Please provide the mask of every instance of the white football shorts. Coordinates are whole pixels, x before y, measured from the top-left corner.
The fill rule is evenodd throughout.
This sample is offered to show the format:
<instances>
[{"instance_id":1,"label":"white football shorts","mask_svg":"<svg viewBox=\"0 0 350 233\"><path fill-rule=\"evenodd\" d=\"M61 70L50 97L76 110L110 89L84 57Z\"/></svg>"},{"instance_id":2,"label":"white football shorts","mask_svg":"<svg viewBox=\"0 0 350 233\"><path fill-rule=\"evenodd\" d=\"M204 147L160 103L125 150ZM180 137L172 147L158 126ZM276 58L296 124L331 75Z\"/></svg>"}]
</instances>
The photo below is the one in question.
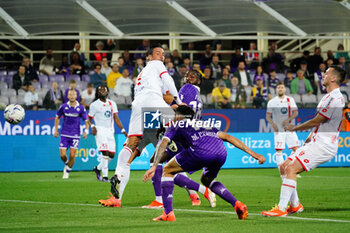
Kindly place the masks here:
<instances>
[{"instance_id":1,"label":"white football shorts","mask_svg":"<svg viewBox=\"0 0 350 233\"><path fill-rule=\"evenodd\" d=\"M305 171L309 171L314 169L318 166L331 160L336 154L337 153L332 153L328 151L319 145L313 142L310 142L297 149L297 150L288 157L289 160L298 160L300 164L301 164Z\"/></svg>"},{"instance_id":2,"label":"white football shorts","mask_svg":"<svg viewBox=\"0 0 350 233\"><path fill-rule=\"evenodd\" d=\"M175 114L173 109L160 97L156 94L150 94L139 96L132 102L132 109L130 121L129 126L128 136L143 136L144 126L144 113L145 109L151 109L149 108L155 109L151 111L159 110L161 114L161 123L163 123L163 116L166 123L174 119Z\"/></svg>"},{"instance_id":3,"label":"white football shorts","mask_svg":"<svg viewBox=\"0 0 350 233\"><path fill-rule=\"evenodd\" d=\"M275 132L274 135L275 149L278 150L283 150L285 149L285 145L286 143L289 149L295 148L300 146L299 141L296 133L287 131L288 132Z\"/></svg>"},{"instance_id":4,"label":"white football shorts","mask_svg":"<svg viewBox=\"0 0 350 233\"><path fill-rule=\"evenodd\" d=\"M99 151L103 151L114 152L116 151L116 144L115 140L114 133L111 129L107 128L101 127L96 126L97 132L96 137L95 135L96 143L97 147Z\"/></svg>"}]
</instances>

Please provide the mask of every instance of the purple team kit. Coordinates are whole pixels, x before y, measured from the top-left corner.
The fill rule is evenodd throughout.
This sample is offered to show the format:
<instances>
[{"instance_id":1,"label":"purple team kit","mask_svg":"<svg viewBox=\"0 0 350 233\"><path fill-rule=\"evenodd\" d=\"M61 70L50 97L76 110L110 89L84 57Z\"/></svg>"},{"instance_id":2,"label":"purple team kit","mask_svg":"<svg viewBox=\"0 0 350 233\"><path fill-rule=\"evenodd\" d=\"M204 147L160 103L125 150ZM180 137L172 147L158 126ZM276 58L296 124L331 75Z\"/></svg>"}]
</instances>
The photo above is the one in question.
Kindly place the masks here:
<instances>
[{"instance_id":1,"label":"purple team kit","mask_svg":"<svg viewBox=\"0 0 350 233\"><path fill-rule=\"evenodd\" d=\"M84 107L78 103L75 107L70 106L69 103L63 103L58 111L56 116L60 118L62 115L64 118L63 125L62 125L60 141L59 146L61 148L72 148L77 149L79 148L80 136L80 118L82 118L85 122L87 119L87 115Z\"/></svg>"},{"instance_id":2,"label":"purple team kit","mask_svg":"<svg viewBox=\"0 0 350 233\"><path fill-rule=\"evenodd\" d=\"M193 126L184 124L188 127L179 127L180 124L176 126L170 126L165 133L164 137L166 137L179 143L183 148L183 150L175 156L177 162L185 171L190 172L196 171L202 169L204 166L204 174L209 177L216 177L222 165L225 163L226 159L227 152L223 142L218 136L217 134L219 130L215 128L209 129L202 128L196 129ZM186 119L182 121L190 121Z\"/></svg>"},{"instance_id":3,"label":"purple team kit","mask_svg":"<svg viewBox=\"0 0 350 233\"><path fill-rule=\"evenodd\" d=\"M179 90L179 94L180 100L184 103L185 103L194 110L195 114L195 115L194 119L199 120L201 119L202 115L202 101L200 97L200 93L199 88L191 84L186 84ZM171 151L171 150L167 148L166 152L167 150L169 160L177 154L181 152L183 149L181 145L179 143L175 142L177 149L176 151Z\"/></svg>"}]
</instances>

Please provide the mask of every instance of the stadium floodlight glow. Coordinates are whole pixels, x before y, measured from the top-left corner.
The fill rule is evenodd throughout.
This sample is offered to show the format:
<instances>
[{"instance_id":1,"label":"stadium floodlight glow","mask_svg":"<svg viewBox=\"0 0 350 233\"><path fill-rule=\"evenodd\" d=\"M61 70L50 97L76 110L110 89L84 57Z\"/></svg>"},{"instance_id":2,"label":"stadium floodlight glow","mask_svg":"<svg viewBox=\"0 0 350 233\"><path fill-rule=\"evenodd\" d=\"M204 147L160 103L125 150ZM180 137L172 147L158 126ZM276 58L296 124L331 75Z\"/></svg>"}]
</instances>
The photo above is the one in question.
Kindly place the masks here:
<instances>
[{"instance_id":1,"label":"stadium floodlight glow","mask_svg":"<svg viewBox=\"0 0 350 233\"><path fill-rule=\"evenodd\" d=\"M275 10L263 2L254 1L254 4L269 14L288 28L295 33L300 36L305 36L308 34L302 30L279 13Z\"/></svg>"},{"instance_id":2,"label":"stadium floodlight glow","mask_svg":"<svg viewBox=\"0 0 350 233\"><path fill-rule=\"evenodd\" d=\"M0 16L15 32L20 35L24 37L26 37L30 34L28 32L15 21L1 6L0 8Z\"/></svg>"},{"instance_id":3,"label":"stadium floodlight glow","mask_svg":"<svg viewBox=\"0 0 350 233\"><path fill-rule=\"evenodd\" d=\"M79 5L91 15L96 19L106 28L114 35L121 37L125 34L121 31L114 25L105 17L98 11L85 0L76 0L76 3Z\"/></svg>"},{"instance_id":4,"label":"stadium floodlight glow","mask_svg":"<svg viewBox=\"0 0 350 233\"><path fill-rule=\"evenodd\" d=\"M196 17L188 11L175 1L169 1L166 1L166 3L187 19L193 23L193 24L207 35L214 37L217 35L217 34L206 25L204 24Z\"/></svg>"}]
</instances>

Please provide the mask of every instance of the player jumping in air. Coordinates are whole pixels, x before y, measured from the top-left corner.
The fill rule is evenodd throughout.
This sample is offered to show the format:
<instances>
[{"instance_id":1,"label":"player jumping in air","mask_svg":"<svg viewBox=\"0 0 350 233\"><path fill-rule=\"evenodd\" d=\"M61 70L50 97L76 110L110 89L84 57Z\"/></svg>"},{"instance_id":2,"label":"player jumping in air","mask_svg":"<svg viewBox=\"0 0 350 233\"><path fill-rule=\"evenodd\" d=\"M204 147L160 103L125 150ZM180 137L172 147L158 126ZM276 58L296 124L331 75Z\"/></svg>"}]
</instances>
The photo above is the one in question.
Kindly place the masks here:
<instances>
[{"instance_id":1,"label":"player jumping in air","mask_svg":"<svg viewBox=\"0 0 350 233\"><path fill-rule=\"evenodd\" d=\"M96 87L96 95L95 100L90 106L89 115L89 121L92 128L92 134L95 135L96 143L99 151L103 153L100 163L92 169L95 171L98 180L105 182L108 182L108 162L114 158L116 145L114 135L114 121L120 129L123 134L127 137L127 134L118 116L118 111L116 103L114 101L107 98L108 94L108 88L103 85ZM100 173L102 170L102 180L100 174ZM94 120L95 124L92 123L92 119Z\"/></svg>"},{"instance_id":2,"label":"player jumping in air","mask_svg":"<svg viewBox=\"0 0 350 233\"><path fill-rule=\"evenodd\" d=\"M85 121L85 130L83 134L83 138L87 138L89 123L88 125L86 112L84 106L80 105L77 100L77 94L75 90L68 90L68 97L69 101L61 105L56 115L55 122L55 131L53 135L57 138L59 134L58 129L61 115L64 118L61 133L60 141L59 146L60 156L65 165L63 172L63 179L68 179L73 166L75 161L75 155L79 147L80 137L80 117ZM67 151L68 147L70 149L69 154L69 161L67 155Z\"/></svg>"},{"instance_id":3,"label":"player jumping in air","mask_svg":"<svg viewBox=\"0 0 350 233\"><path fill-rule=\"evenodd\" d=\"M299 141L297 136L295 132L286 131L284 128L284 125L292 123L292 124L296 124L294 120L298 115L298 109L296 104L293 98L285 95L286 90L285 86L283 82L278 82L276 88L277 96L270 100L267 105L266 120L272 125L274 132L274 136L276 155L276 162L279 170L284 161L282 154L282 152L285 148L285 144L287 144L288 148L293 150L294 153L299 146ZM270 118L272 114L272 119Z\"/></svg>"},{"instance_id":4,"label":"player jumping in air","mask_svg":"<svg viewBox=\"0 0 350 233\"><path fill-rule=\"evenodd\" d=\"M174 176L181 172L188 171L196 171L204 168L201 178L202 183L211 190L233 206L237 214L239 219L247 219L248 213L246 205L236 199L227 189L224 185L215 179L222 166L225 162L227 154L223 141L227 141L238 148L246 152L256 159L262 164L265 162L265 158L261 155L254 152L245 145L239 140L223 132L218 131L216 128L205 128L201 127L196 124L190 124L194 115L192 108L185 106L179 106L176 111L174 123L167 129L161 142L157 149L154 164L144 175L143 180L145 182L154 176L158 163L162 160L165 150L169 143L173 140L179 143L183 146L184 150L174 157L165 165L161 181L164 210L162 215L152 220L155 221L176 221L172 204L173 200ZM196 189L190 185L187 188Z\"/></svg>"},{"instance_id":5,"label":"player jumping in air","mask_svg":"<svg viewBox=\"0 0 350 233\"><path fill-rule=\"evenodd\" d=\"M173 118L174 112L170 106L163 100L163 88L164 84L168 88L169 92L174 98L177 105L181 104L173 79L168 73L166 68L163 63L164 59L164 50L161 45L151 46L150 55L151 59L136 79L135 92L135 98L132 104L132 109L129 127L128 138L127 143L120 152L118 156L118 161L114 176L111 179L111 189L113 196L109 199L105 200L108 206L120 207L122 196L130 176L130 163L127 162L140 143L143 133L143 112L145 108L154 108L162 119L162 122L167 123Z\"/></svg>"},{"instance_id":6,"label":"player jumping in air","mask_svg":"<svg viewBox=\"0 0 350 233\"><path fill-rule=\"evenodd\" d=\"M300 125L288 125L284 128L289 131L304 130L315 128L310 134L306 140L304 145L291 154L289 158L290 162L281 166L281 170L285 174L282 178L283 180L281 189L279 205L269 211L260 212L263 216L276 217L282 217L290 214L302 212L303 208L299 201L296 188L297 184L296 179L297 174L314 169L319 165L329 161L337 154L338 146L338 138L342 120L342 111L345 104L344 99L339 88L340 84L344 82L346 73L343 69L337 66L331 66L327 70L323 78L323 85L327 88L327 94L322 98L317 107L317 115L312 119ZM290 207L287 206L290 201Z\"/></svg>"}]
</instances>

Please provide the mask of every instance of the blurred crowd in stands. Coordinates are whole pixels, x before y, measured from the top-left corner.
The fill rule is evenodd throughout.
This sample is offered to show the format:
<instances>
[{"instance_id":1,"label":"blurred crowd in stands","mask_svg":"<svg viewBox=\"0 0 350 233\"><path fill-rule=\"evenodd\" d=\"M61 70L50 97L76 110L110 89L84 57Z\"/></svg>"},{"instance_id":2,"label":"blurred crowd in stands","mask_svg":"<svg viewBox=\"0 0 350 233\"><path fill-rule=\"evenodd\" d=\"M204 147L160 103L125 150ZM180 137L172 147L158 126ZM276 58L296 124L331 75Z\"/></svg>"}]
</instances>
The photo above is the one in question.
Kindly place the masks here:
<instances>
[{"instance_id":1,"label":"blurred crowd in stands","mask_svg":"<svg viewBox=\"0 0 350 233\"><path fill-rule=\"evenodd\" d=\"M275 89L278 82L283 81L287 89L287 94L293 96L299 107L315 107L326 91L321 84L322 76L329 65L338 65L347 71L347 80L341 85L341 90L347 102L349 101L350 88L347 84L350 72L349 55L340 43L337 49L339 51L334 54L329 50L326 57L321 57L321 48L317 47L312 52L304 51L302 56L286 63L284 54L276 53L277 47L276 43L271 43L266 57L260 59L254 42L250 43L249 51L243 54L241 48L236 48L229 62L222 63L222 53L213 53L221 50L221 41L214 41L211 45L207 43L202 53L192 54L186 51L194 50L194 44L190 42L183 51L173 50L166 54L164 63L179 90L183 84L183 80L187 70L191 69L199 71L203 77L201 85L201 96L205 108L229 109L234 108L265 108L268 100L276 95ZM133 97L133 89L136 78L145 65L145 52L150 48L150 41L145 39L136 50L141 52L131 54L126 50L116 58L114 52L107 53L103 51L113 51L115 45L113 40L101 41L96 42L96 50L90 53L89 60L80 50L80 45L77 41L69 54L62 56L61 66L56 67L52 49L47 49L38 67L34 67L28 57L23 57L16 53L7 53L2 59L6 61L19 61L6 64L6 69L0 71L0 105L3 107L10 103L19 103L32 110L43 109L57 109L63 102L67 101L67 93L69 89L77 89L78 99L87 109L95 97L95 87L101 84L106 84L110 90L109 97L115 101L121 109L130 107Z\"/></svg>"}]
</instances>

